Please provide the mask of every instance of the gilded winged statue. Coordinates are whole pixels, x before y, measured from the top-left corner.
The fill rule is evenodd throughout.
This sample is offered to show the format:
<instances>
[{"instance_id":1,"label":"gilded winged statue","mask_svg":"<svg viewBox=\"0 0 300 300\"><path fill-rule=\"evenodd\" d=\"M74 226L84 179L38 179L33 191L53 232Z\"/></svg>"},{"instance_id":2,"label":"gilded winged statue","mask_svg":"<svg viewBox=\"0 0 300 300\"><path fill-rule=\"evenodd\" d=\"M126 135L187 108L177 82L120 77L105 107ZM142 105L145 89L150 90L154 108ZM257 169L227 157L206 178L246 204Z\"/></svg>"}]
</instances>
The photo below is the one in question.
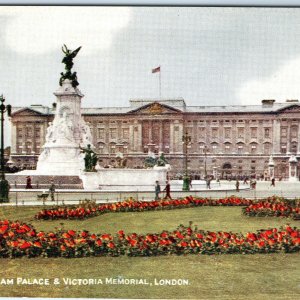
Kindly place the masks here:
<instances>
[{"instance_id":1,"label":"gilded winged statue","mask_svg":"<svg viewBox=\"0 0 300 300\"><path fill-rule=\"evenodd\" d=\"M65 55L62 61L65 65L65 69L66 71L65 73L61 72L61 77L59 82L61 86L63 82L66 78L67 79L71 80L72 84L72 85L75 89L79 84L77 80L77 76L76 72L72 73L71 70L73 66L74 65L73 60L81 49L81 46L77 48L77 49L73 51L67 48L67 47L64 43L64 45L62 48L62 50Z\"/></svg>"}]
</instances>

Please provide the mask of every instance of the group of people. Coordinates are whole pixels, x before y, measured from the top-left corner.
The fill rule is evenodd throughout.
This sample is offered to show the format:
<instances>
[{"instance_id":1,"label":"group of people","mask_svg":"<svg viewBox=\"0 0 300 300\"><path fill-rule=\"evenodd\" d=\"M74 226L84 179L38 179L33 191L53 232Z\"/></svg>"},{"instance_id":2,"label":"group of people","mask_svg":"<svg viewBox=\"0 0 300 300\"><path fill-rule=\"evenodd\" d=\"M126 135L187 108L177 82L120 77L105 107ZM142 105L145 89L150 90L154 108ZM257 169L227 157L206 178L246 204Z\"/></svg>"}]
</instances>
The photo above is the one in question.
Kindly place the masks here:
<instances>
[{"instance_id":1,"label":"group of people","mask_svg":"<svg viewBox=\"0 0 300 300\"><path fill-rule=\"evenodd\" d=\"M54 181L51 181L51 183L49 189L50 196L52 201L54 201L55 187ZM27 176L26 179L26 189L30 189L34 188L32 186L32 180L30 176Z\"/></svg>"},{"instance_id":2,"label":"group of people","mask_svg":"<svg viewBox=\"0 0 300 300\"><path fill-rule=\"evenodd\" d=\"M164 198L165 199L172 199L171 196L171 187L169 181L166 181L166 185L163 191L164 192L166 192L166 194ZM157 182L156 180L155 191L155 200L159 200L160 199L159 194L162 192L161 187L158 180Z\"/></svg>"}]
</instances>

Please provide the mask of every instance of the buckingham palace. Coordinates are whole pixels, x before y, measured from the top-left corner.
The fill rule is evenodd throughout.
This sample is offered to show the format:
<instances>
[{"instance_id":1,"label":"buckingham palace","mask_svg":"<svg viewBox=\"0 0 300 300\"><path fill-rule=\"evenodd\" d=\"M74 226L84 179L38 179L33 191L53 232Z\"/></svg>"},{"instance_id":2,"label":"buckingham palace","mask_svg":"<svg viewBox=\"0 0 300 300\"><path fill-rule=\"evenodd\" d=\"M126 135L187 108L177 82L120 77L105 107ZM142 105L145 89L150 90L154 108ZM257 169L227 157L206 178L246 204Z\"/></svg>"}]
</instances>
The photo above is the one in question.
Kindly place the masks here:
<instances>
[{"instance_id":1,"label":"buckingham palace","mask_svg":"<svg viewBox=\"0 0 300 300\"><path fill-rule=\"evenodd\" d=\"M257 176L266 179L271 159L274 166L274 173L276 178L285 179L289 178L289 162L294 158L296 177L300 176L300 164L297 160L300 156L300 105L298 100L287 100L281 103L270 99L262 100L260 105L188 106L184 99L141 99L129 100L129 107L116 107L82 108L82 116L90 128L100 167L115 167L117 155L121 153L126 159L128 168L143 168L144 161L150 153L158 154L162 151L172 167L172 176L180 176L184 171L184 158L187 157L187 166L189 174L202 178L207 174L224 178L235 176ZM11 153L10 162L20 168L34 169L43 146L48 126L53 121L56 106L49 107L40 105L32 105L28 107L13 107L11 121ZM183 135L188 135L190 139L186 152L183 141Z\"/></svg>"}]
</instances>

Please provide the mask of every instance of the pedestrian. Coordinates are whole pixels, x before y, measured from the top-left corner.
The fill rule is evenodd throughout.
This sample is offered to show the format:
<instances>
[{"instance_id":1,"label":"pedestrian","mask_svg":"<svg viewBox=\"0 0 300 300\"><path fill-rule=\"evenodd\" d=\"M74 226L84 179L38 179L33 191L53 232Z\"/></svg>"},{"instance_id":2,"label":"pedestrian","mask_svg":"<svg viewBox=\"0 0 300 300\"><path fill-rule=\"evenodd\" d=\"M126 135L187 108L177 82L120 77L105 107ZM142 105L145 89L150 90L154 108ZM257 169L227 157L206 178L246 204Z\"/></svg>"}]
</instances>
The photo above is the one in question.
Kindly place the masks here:
<instances>
[{"instance_id":1,"label":"pedestrian","mask_svg":"<svg viewBox=\"0 0 300 300\"><path fill-rule=\"evenodd\" d=\"M155 192L155 200L159 200L160 199L159 196L160 191L161 193L161 188L159 182L160 181L156 181Z\"/></svg>"},{"instance_id":2,"label":"pedestrian","mask_svg":"<svg viewBox=\"0 0 300 300\"><path fill-rule=\"evenodd\" d=\"M206 181L207 188L210 189L211 189L210 185L211 181L211 179L209 176Z\"/></svg>"},{"instance_id":3,"label":"pedestrian","mask_svg":"<svg viewBox=\"0 0 300 300\"><path fill-rule=\"evenodd\" d=\"M49 190L51 198L51 201L55 201L54 197L55 191L55 185L53 181L51 181L51 184Z\"/></svg>"},{"instance_id":4,"label":"pedestrian","mask_svg":"<svg viewBox=\"0 0 300 300\"><path fill-rule=\"evenodd\" d=\"M192 176L190 176L189 179L189 187L191 190L192 186Z\"/></svg>"},{"instance_id":5,"label":"pedestrian","mask_svg":"<svg viewBox=\"0 0 300 300\"><path fill-rule=\"evenodd\" d=\"M32 181L30 176L27 176L26 179L26 189L32 189L32 184L31 183Z\"/></svg>"},{"instance_id":6,"label":"pedestrian","mask_svg":"<svg viewBox=\"0 0 300 300\"><path fill-rule=\"evenodd\" d=\"M169 181L166 181L166 186L164 190L166 193L165 197L163 198L166 199L172 199L170 193L170 185Z\"/></svg>"},{"instance_id":7,"label":"pedestrian","mask_svg":"<svg viewBox=\"0 0 300 300\"><path fill-rule=\"evenodd\" d=\"M244 178L243 184L248 184L248 179L246 175Z\"/></svg>"},{"instance_id":8,"label":"pedestrian","mask_svg":"<svg viewBox=\"0 0 300 300\"><path fill-rule=\"evenodd\" d=\"M275 177L272 177L271 182L271 186L275 187Z\"/></svg>"},{"instance_id":9,"label":"pedestrian","mask_svg":"<svg viewBox=\"0 0 300 300\"><path fill-rule=\"evenodd\" d=\"M236 191L239 192L239 180L237 178L236 182L235 186L236 184Z\"/></svg>"}]
</instances>

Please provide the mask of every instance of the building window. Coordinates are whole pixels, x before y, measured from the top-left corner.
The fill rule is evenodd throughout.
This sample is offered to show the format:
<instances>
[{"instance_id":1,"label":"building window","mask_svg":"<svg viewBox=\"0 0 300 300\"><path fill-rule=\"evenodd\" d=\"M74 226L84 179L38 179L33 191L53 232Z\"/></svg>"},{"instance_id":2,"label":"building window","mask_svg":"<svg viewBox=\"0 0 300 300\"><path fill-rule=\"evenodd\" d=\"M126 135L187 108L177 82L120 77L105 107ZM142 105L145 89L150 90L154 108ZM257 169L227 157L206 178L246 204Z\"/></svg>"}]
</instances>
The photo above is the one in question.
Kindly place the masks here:
<instances>
[{"instance_id":1,"label":"building window","mask_svg":"<svg viewBox=\"0 0 300 300\"><path fill-rule=\"evenodd\" d=\"M251 128L251 138L257 138L257 128Z\"/></svg>"},{"instance_id":2,"label":"building window","mask_svg":"<svg viewBox=\"0 0 300 300\"><path fill-rule=\"evenodd\" d=\"M225 145L225 153L230 153L231 149L231 145L228 143L226 144Z\"/></svg>"},{"instance_id":3,"label":"building window","mask_svg":"<svg viewBox=\"0 0 300 300\"><path fill-rule=\"evenodd\" d=\"M244 138L244 128L238 128L238 138Z\"/></svg>"},{"instance_id":4,"label":"building window","mask_svg":"<svg viewBox=\"0 0 300 300\"><path fill-rule=\"evenodd\" d=\"M100 139L104 139L105 137L105 133L104 128L98 128L98 138Z\"/></svg>"},{"instance_id":5,"label":"building window","mask_svg":"<svg viewBox=\"0 0 300 300\"><path fill-rule=\"evenodd\" d=\"M230 138L231 136L231 129L229 128L225 128L225 138Z\"/></svg>"},{"instance_id":6,"label":"building window","mask_svg":"<svg viewBox=\"0 0 300 300\"><path fill-rule=\"evenodd\" d=\"M265 143L264 146L264 154L270 154L271 146L269 143Z\"/></svg>"},{"instance_id":7,"label":"building window","mask_svg":"<svg viewBox=\"0 0 300 300\"><path fill-rule=\"evenodd\" d=\"M243 145L239 144L237 148L238 150L239 155L240 154L243 153L243 149L244 149Z\"/></svg>"},{"instance_id":8,"label":"building window","mask_svg":"<svg viewBox=\"0 0 300 300\"><path fill-rule=\"evenodd\" d=\"M264 128L264 138L270 138L270 129L268 128Z\"/></svg>"},{"instance_id":9,"label":"building window","mask_svg":"<svg viewBox=\"0 0 300 300\"><path fill-rule=\"evenodd\" d=\"M212 138L217 138L218 134L218 129L217 128L213 128L212 131Z\"/></svg>"},{"instance_id":10,"label":"building window","mask_svg":"<svg viewBox=\"0 0 300 300\"><path fill-rule=\"evenodd\" d=\"M296 138L297 137L298 129L298 128L294 126L292 127L291 128L291 137Z\"/></svg>"},{"instance_id":11,"label":"building window","mask_svg":"<svg viewBox=\"0 0 300 300\"><path fill-rule=\"evenodd\" d=\"M103 143L98 143L98 150L99 154L104 154L104 148L105 148Z\"/></svg>"},{"instance_id":12,"label":"building window","mask_svg":"<svg viewBox=\"0 0 300 300\"><path fill-rule=\"evenodd\" d=\"M111 144L113 145L110 145L110 152L111 154L115 154L116 152L116 148L115 144Z\"/></svg>"},{"instance_id":13,"label":"building window","mask_svg":"<svg viewBox=\"0 0 300 300\"><path fill-rule=\"evenodd\" d=\"M123 128L122 133L122 135L124 139L128 139L129 137L129 129L127 128Z\"/></svg>"},{"instance_id":14,"label":"building window","mask_svg":"<svg viewBox=\"0 0 300 300\"><path fill-rule=\"evenodd\" d=\"M32 137L32 127L27 127L26 129L26 133L27 137Z\"/></svg>"},{"instance_id":15,"label":"building window","mask_svg":"<svg viewBox=\"0 0 300 300\"><path fill-rule=\"evenodd\" d=\"M218 146L219 145L215 143L213 144L212 145L212 153L217 153Z\"/></svg>"},{"instance_id":16,"label":"building window","mask_svg":"<svg viewBox=\"0 0 300 300\"><path fill-rule=\"evenodd\" d=\"M286 137L287 135L287 128L281 128L281 135L282 137Z\"/></svg>"},{"instance_id":17,"label":"building window","mask_svg":"<svg viewBox=\"0 0 300 300\"><path fill-rule=\"evenodd\" d=\"M116 139L117 137L117 129L115 128L110 128L110 138L112 139Z\"/></svg>"},{"instance_id":18,"label":"building window","mask_svg":"<svg viewBox=\"0 0 300 300\"><path fill-rule=\"evenodd\" d=\"M256 153L257 147L257 146L252 144L251 147L251 152L252 154Z\"/></svg>"},{"instance_id":19,"label":"building window","mask_svg":"<svg viewBox=\"0 0 300 300\"><path fill-rule=\"evenodd\" d=\"M36 138L40 138L40 128L36 128L35 131L35 136Z\"/></svg>"},{"instance_id":20,"label":"building window","mask_svg":"<svg viewBox=\"0 0 300 300\"><path fill-rule=\"evenodd\" d=\"M286 154L287 151L286 146L287 145L281 145L281 154Z\"/></svg>"},{"instance_id":21,"label":"building window","mask_svg":"<svg viewBox=\"0 0 300 300\"><path fill-rule=\"evenodd\" d=\"M291 153L296 154L297 152L298 144L294 142L294 143L291 144Z\"/></svg>"},{"instance_id":22,"label":"building window","mask_svg":"<svg viewBox=\"0 0 300 300\"><path fill-rule=\"evenodd\" d=\"M18 128L17 133L17 135L18 139L22 139L23 135L23 133L22 128Z\"/></svg>"},{"instance_id":23,"label":"building window","mask_svg":"<svg viewBox=\"0 0 300 300\"><path fill-rule=\"evenodd\" d=\"M174 131L179 131L179 126L175 126L174 129Z\"/></svg>"},{"instance_id":24,"label":"building window","mask_svg":"<svg viewBox=\"0 0 300 300\"><path fill-rule=\"evenodd\" d=\"M205 128L203 127L199 127L199 131L198 129L199 134L199 138L204 138L205 136Z\"/></svg>"}]
</instances>

